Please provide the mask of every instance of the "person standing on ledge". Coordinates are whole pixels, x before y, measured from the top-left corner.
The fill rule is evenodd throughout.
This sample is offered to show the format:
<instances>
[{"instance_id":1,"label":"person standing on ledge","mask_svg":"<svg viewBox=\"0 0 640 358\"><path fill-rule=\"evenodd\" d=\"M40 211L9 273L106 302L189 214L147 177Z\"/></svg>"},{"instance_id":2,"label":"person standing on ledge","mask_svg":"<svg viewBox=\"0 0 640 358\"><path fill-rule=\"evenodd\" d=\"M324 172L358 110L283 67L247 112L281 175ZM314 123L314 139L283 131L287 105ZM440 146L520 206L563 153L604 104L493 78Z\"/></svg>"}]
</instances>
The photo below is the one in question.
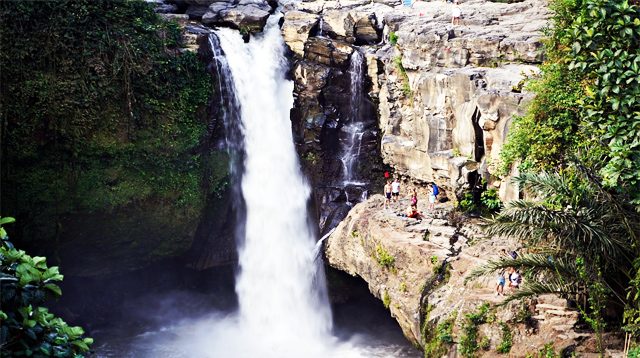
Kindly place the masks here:
<instances>
[{"instance_id":1,"label":"person standing on ledge","mask_svg":"<svg viewBox=\"0 0 640 358\"><path fill-rule=\"evenodd\" d=\"M384 205L384 209L390 208L391 207L392 189L391 181L389 180L387 180L385 185L384 188L385 200Z\"/></svg>"},{"instance_id":2,"label":"person standing on ledge","mask_svg":"<svg viewBox=\"0 0 640 358\"><path fill-rule=\"evenodd\" d=\"M454 5L454 7L452 11L452 25L460 25L461 21L461 10L460 5L458 0L455 0Z\"/></svg>"},{"instance_id":3,"label":"person standing on ledge","mask_svg":"<svg viewBox=\"0 0 640 358\"><path fill-rule=\"evenodd\" d=\"M396 202L398 202L399 198L400 188L400 184L397 177L395 177L393 183L391 184L393 201Z\"/></svg>"},{"instance_id":4,"label":"person standing on ledge","mask_svg":"<svg viewBox=\"0 0 640 358\"><path fill-rule=\"evenodd\" d=\"M432 182L431 184L431 188L434 196L436 200L437 201L439 193L439 189L435 182Z\"/></svg>"},{"instance_id":5,"label":"person standing on ledge","mask_svg":"<svg viewBox=\"0 0 640 358\"><path fill-rule=\"evenodd\" d=\"M429 203L428 207L429 211L433 211L434 209L435 204L436 200L436 196L434 192L435 191L433 187L430 187L429 189L429 193L428 200L429 198Z\"/></svg>"}]
</instances>

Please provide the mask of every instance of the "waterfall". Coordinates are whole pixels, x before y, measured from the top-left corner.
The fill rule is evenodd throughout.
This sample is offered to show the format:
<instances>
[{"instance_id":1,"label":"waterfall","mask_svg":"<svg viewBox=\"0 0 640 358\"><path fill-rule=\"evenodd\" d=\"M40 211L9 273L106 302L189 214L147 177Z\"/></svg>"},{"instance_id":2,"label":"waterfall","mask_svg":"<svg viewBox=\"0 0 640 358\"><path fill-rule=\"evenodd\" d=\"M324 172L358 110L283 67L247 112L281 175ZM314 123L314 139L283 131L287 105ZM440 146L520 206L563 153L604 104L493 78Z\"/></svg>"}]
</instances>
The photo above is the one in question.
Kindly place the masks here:
<instances>
[{"instance_id":1,"label":"waterfall","mask_svg":"<svg viewBox=\"0 0 640 358\"><path fill-rule=\"evenodd\" d=\"M355 170L357 169L356 165L361 153L362 145L362 140L365 133L365 127L361 113L361 109L363 102L364 59L363 54L357 50L351 55L349 71L350 79L350 115L342 129L343 133L343 150L340 158L343 168L343 181L344 185L364 185L365 183L357 181Z\"/></svg>"},{"instance_id":2,"label":"waterfall","mask_svg":"<svg viewBox=\"0 0 640 358\"><path fill-rule=\"evenodd\" d=\"M357 122L361 120L360 112L362 104L364 71L364 58L361 52L356 49L352 54L350 60L349 75L350 73L350 103L352 110L352 115L351 122Z\"/></svg>"},{"instance_id":3,"label":"waterfall","mask_svg":"<svg viewBox=\"0 0 640 358\"><path fill-rule=\"evenodd\" d=\"M235 91L233 80L226 57L222 51L218 37L212 32L208 37L209 44L213 58L212 65L215 73L216 85L214 98L219 98L217 106L213 112L219 113L219 117L223 124L224 128L224 146L229 157L229 166L232 207L233 212L236 238L244 237L245 219L245 215L246 209L241 190L240 181L242 177L243 166L242 163L245 157L243 131L240 115L240 105L235 95Z\"/></svg>"},{"instance_id":4,"label":"waterfall","mask_svg":"<svg viewBox=\"0 0 640 358\"><path fill-rule=\"evenodd\" d=\"M293 82L286 79L287 61L284 56L285 46L277 22L277 16L272 16L264 32L245 43L237 31L226 29L216 30L219 48L213 51L219 74L228 81L220 83L228 87L220 93L233 93L235 98L223 104L231 106L231 112L237 110L242 123L241 129L244 146L244 164L241 183L241 192L246 208L243 237L239 237L239 272L235 283L239 302L238 312L232 316L197 325L177 339L177 344L187 356L209 357L331 357L339 345L331 334L332 322L326 292L323 268L316 258L314 232L308 222L307 203L311 191L302 174L293 142L289 113L293 105ZM213 35L210 41L213 47L217 47ZM202 344L193 340L207 340L209 344ZM222 48L225 59L220 58Z\"/></svg>"},{"instance_id":5,"label":"waterfall","mask_svg":"<svg viewBox=\"0 0 640 358\"><path fill-rule=\"evenodd\" d=\"M257 339L263 339L266 346L284 346L288 352L301 344L301 348L310 349L326 340L331 328L330 314L324 292L315 285L314 278L320 268L314 264L313 250L315 241L307 220L307 201L311 191L302 175L293 142L289 113L293 105L293 82L285 79L286 61L284 54L285 47L278 27L273 23L262 35L245 44L238 32L227 29L217 31L234 79L236 95L241 106L241 115L244 128L246 159L241 191L246 202L246 235L239 253L240 272L236 288L239 299L239 323Z\"/></svg>"}]
</instances>

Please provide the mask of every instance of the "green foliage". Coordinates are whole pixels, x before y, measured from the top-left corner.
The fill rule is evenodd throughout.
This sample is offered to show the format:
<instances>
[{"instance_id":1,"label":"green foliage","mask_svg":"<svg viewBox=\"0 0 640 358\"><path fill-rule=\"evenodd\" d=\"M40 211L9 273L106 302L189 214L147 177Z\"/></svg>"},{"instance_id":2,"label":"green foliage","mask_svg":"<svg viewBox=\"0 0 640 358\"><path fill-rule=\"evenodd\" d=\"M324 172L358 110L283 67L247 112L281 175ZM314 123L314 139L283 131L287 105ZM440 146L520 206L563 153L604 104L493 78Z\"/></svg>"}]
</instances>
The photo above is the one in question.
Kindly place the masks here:
<instances>
[{"instance_id":1,"label":"green foliage","mask_svg":"<svg viewBox=\"0 0 640 358\"><path fill-rule=\"evenodd\" d=\"M389 34L389 43L393 46L395 46L396 45L398 40L398 36L395 32L391 31Z\"/></svg>"},{"instance_id":2,"label":"green foliage","mask_svg":"<svg viewBox=\"0 0 640 358\"><path fill-rule=\"evenodd\" d=\"M481 192L479 201L475 200L473 193L469 191L464 192L458 202L458 209L464 212L479 212L485 215L488 215L497 212L502 207L502 203L499 197L497 190L493 188Z\"/></svg>"},{"instance_id":3,"label":"green foliage","mask_svg":"<svg viewBox=\"0 0 640 358\"><path fill-rule=\"evenodd\" d=\"M640 6L625 0L618 1L596 0L555 0L550 4L555 12L546 45L547 61L543 64L541 77L529 83L526 88L536 94L526 114L514 120L501 156L503 174L507 173L514 163L519 162L520 171L539 170L549 170L565 166L568 159L582 151L601 156L604 164L599 173L605 186L611 189L630 193L632 201L640 211L640 79L640 48L636 45L640 39Z\"/></svg>"},{"instance_id":4,"label":"green foliage","mask_svg":"<svg viewBox=\"0 0 640 358\"><path fill-rule=\"evenodd\" d=\"M424 350L424 358L439 357L446 355L454 341L453 340L453 329L455 320L457 316L457 311L454 311L448 318L437 324L435 328L431 324L424 334L424 341L425 339Z\"/></svg>"},{"instance_id":5,"label":"green foliage","mask_svg":"<svg viewBox=\"0 0 640 358\"><path fill-rule=\"evenodd\" d=\"M501 343L497 346L496 351L503 354L509 353L513 344L512 339L512 335L511 331L509 327L506 323L500 321L500 325L502 333L502 339Z\"/></svg>"},{"instance_id":6,"label":"green foliage","mask_svg":"<svg viewBox=\"0 0 640 358\"><path fill-rule=\"evenodd\" d=\"M383 267L388 269L392 269L394 267L395 263L395 259L382 245L378 244L376 247L375 258L379 265Z\"/></svg>"},{"instance_id":7,"label":"green foliage","mask_svg":"<svg viewBox=\"0 0 640 358\"><path fill-rule=\"evenodd\" d=\"M485 337L482 337L478 345L478 349L479 348L486 351L487 350L489 350L490 346L490 340L488 337L484 336Z\"/></svg>"},{"instance_id":8,"label":"green foliage","mask_svg":"<svg viewBox=\"0 0 640 358\"><path fill-rule=\"evenodd\" d=\"M473 193L466 191L468 192L464 192L462 197L458 202L458 208L464 212L468 212L477 210L477 206L473 197Z\"/></svg>"},{"instance_id":9,"label":"green foliage","mask_svg":"<svg viewBox=\"0 0 640 358\"><path fill-rule=\"evenodd\" d=\"M514 178L515 182L534 196L536 200L516 200L508 203L496 217L487 221L486 234L519 238L525 251L515 259L505 258L490 262L473 272L468 279L509 267L517 267L528 273L528 279L519 290L507 298L504 302L547 293L551 293L576 300L583 318L599 336L598 344L601 349L600 334L604 327L603 310L612 304L624 304L625 286L620 284L628 277L636 275L631 260L638 255L637 243L640 236L640 221L633 207L624 200L624 196L606 191L592 169L576 164L567 167L561 174L526 173ZM627 315L630 331L637 331L638 311L637 291L631 289Z\"/></svg>"},{"instance_id":10,"label":"green foliage","mask_svg":"<svg viewBox=\"0 0 640 358\"><path fill-rule=\"evenodd\" d=\"M630 280L627 295L626 294L627 302L624 314L624 325L623 329L633 337L640 337L640 258L637 257L633 264L635 271L635 276Z\"/></svg>"},{"instance_id":11,"label":"green foliage","mask_svg":"<svg viewBox=\"0 0 640 358\"><path fill-rule=\"evenodd\" d=\"M211 79L194 53L180 53L181 35L178 24L162 20L145 1L100 1L80 0L66 3L6 1L0 3L0 67L2 102L3 181L5 190L2 194L4 207L27 219L26 226L42 231L31 236L38 237L56 232L57 218L69 213L111 211L149 201L159 202L176 209L174 215L192 215L202 207L206 190L218 188L217 183L207 183L210 164L202 143L207 133L206 123L199 118L212 92Z\"/></svg>"},{"instance_id":12,"label":"green foliage","mask_svg":"<svg viewBox=\"0 0 640 358\"><path fill-rule=\"evenodd\" d=\"M481 205L486 208L492 212L498 211L502 207L502 203L499 197L497 190L493 188L486 190L481 193Z\"/></svg>"},{"instance_id":13,"label":"green foliage","mask_svg":"<svg viewBox=\"0 0 640 358\"><path fill-rule=\"evenodd\" d=\"M637 45L640 41L640 5L630 5L628 1L588 0L576 8L576 17L561 39L563 45L567 46L565 56L572 59L568 68L577 72L581 77L586 96L581 100L581 114L585 121L591 128L597 128L596 132L607 146L609 160L601 171L606 186L613 188L621 186L633 189L635 202L640 208L640 118L640 49Z\"/></svg>"},{"instance_id":14,"label":"green foliage","mask_svg":"<svg viewBox=\"0 0 640 358\"><path fill-rule=\"evenodd\" d=\"M556 354L555 350L552 343L547 343L538 353L537 357L542 358L556 358L560 356L559 354Z\"/></svg>"},{"instance_id":15,"label":"green foliage","mask_svg":"<svg viewBox=\"0 0 640 358\"><path fill-rule=\"evenodd\" d=\"M313 152L309 151L311 152L306 153L303 157L304 160L311 165L314 166L319 163L319 159L317 154Z\"/></svg>"},{"instance_id":16,"label":"green foliage","mask_svg":"<svg viewBox=\"0 0 640 358\"><path fill-rule=\"evenodd\" d=\"M431 265L435 265L437 264L439 260L437 255L432 255L430 259L430 262L433 264Z\"/></svg>"},{"instance_id":17,"label":"green foliage","mask_svg":"<svg viewBox=\"0 0 640 358\"><path fill-rule=\"evenodd\" d=\"M532 317L532 313L529 308L526 300L522 300L520 304L519 308L516 314L515 313L514 321L518 323L525 323L529 321Z\"/></svg>"},{"instance_id":18,"label":"green foliage","mask_svg":"<svg viewBox=\"0 0 640 358\"><path fill-rule=\"evenodd\" d=\"M12 357L16 356L57 357L83 357L89 350L89 346L93 343L93 339L84 336L83 328L69 326L61 319L49 312L47 308L39 306L49 298L55 298L61 296L61 290L58 284L63 278L57 267L47 267L45 257L31 257L21 250L17 250L9 240L4 228L0 232L0 299L2 310L0 314L0 356ZM5 224L13 222L13 218L1 218L0 227Z\"/></svg>"},{"instance_id":19,"label":"green foliage","mask_svg":"<svg viewBox=\"0 0 640 358\"><path fill-rule=\"evenodd\" d=\"M476 352L480 348L478 341L479 335L478 326L487 322L490 307L488 303L484 303L478 307L475 312L466 313L462 329L462 335L459 342L459 352L465 357L474 357Z\"/></svg>"},{"instance_id":20,"label":"green foliage","mask_svg":"<svg viewBox=\"0 0 640 358\"><path fill-rule=\"evenodd\" d=\"M410 87L409 78L405 69L402 63L402 58L403 57L399 56L394 58L394 63L402 79L402 90L404 95L408 97L411 96L412 92Z\"/></svg>"},{"instance_id":21,"label":"green foliage","mask_svg":"<svg viewBox=\"0 0 640 358\"><path fill-rule=\"evenodd\" d=\"M627 358L640 358L640 347L636 347L632 348L628 351Z\"/></svg>"},{"instance_id":22,"label":"green foliage","mask_svg":"<svg viewBox=\"0 0 640 358\"><path fill-rule=\"evenodd\" d=\"M391 299L389 295L388 291L385 290L383 297L383 304L386 309L389 309L391 303Z\"/></svg>"}]
</instances>

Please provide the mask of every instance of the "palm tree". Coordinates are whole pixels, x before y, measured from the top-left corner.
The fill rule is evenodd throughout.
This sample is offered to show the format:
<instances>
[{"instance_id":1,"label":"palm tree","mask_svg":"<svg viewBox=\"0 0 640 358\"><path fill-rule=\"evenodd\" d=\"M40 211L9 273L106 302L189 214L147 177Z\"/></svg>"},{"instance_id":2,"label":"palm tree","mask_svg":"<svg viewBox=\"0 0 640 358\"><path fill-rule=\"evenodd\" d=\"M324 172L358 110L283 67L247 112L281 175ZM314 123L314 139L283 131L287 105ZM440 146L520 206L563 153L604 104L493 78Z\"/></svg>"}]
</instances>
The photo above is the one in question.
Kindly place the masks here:
<instances>
[{"instance_id":1,"label":"palm tree","mask_svg":"<svg viewBox=\"0 0 640 358\"><path fill-rule=\"evenodd\" d=\"M528 199L509 202L497 216L485 221L485 233L491 236L503 236L514 237L520 240L524 250L516 259L504 258L490 261L474 271L467 277L466 281L510 267L517 267L524 271L528 279L520 290L507 298L504 303L517 299L550 293L576 301L580 306L583 316L598 333L603 327L601 312L607 302L617 303L622 307L625 303L626 291L635 272L633 262L637 256L640 233L638 215L623 194L606 191L591 170L578 164L564 169L561 173L523 173L513 180L532 197Z\"/></svg>"}]
</instances>

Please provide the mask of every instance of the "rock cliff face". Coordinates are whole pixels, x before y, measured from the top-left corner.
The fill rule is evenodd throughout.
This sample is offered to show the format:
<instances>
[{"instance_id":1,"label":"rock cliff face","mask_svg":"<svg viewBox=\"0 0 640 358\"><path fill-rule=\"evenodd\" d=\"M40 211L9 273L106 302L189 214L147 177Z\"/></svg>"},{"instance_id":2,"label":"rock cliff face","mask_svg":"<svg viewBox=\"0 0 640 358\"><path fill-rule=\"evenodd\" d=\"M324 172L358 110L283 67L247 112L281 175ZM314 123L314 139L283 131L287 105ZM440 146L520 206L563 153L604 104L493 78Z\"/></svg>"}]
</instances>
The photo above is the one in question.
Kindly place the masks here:
<instances>
[{"instance_id":1,"label":"rock cliff face","mask_svg":"<svg viewBox=\"0 0 640 358\"><path fill-rule=\"evenodd\" d=\"M335 226L346 214L353 204L365 198L374 184L372 178L382 171L379 147L380 140L375 102L376 98L371 95L373 86L368 71L365 49L354 45L360 42L375 41L379 40L379 32L369 24L369 30L365 30L367 18L342 17L343 28L326 22L320 13L312 11L291 10L286 12L282 29L285 40L292 51L295 104L292 113L292 121L294 138L305 169L314 187L314 198L318 212L320 230L325 231Z\"/></svg>"},{"instance_id":2,"label":"rock cliff face","mask_svg":"<svg viewBox=\"0 0 640 358\"><path fill-rule=\"evenodd\" d=\"M514 4L502 4L473 0L462 3L463 20L461 25L452 25L450 15L453 5L443 2L417 2L410 8L398 6L393 2L315 1L299 3L295 9L286 13L283 29L285 40L298 58L305 58L306 70L297 68L295 79L305 89L299 92L294 125L301 134L302 153L317 149L306 145L319 137L302 128L302 123L314 123L317 129L325 124L317 116L324 104L316 102L326 83L327 73L317 66L342 66L355 43L366 53L369 81L368 94L376 105L381 155L384 162L409 180L425 182L435 181L457 192L475 185L483 178L500 190L501 199L517 198L517 189L495 175L499 154L513 116L521 113L531 96L522 89L523 79L538 72L536 65L542 61L540 37L548 15L544 1L530 0Z\"/></svg>"},{"instance_id":3,"label":"rock cliff face","mask_svg":"<svg viewBox=\"0 0 640 358\"><path fill-rule=\"evenodd\" d=\"M486 341L490 345L476 354L483 356L500 356L495 350L503 340L503 327L507 327L512 336L512 345L508 356L523 357L530 353L536 354L541 347L551 344L556 351L574 351L582 355L592 350L593 336L581 332L577 325L578 311L567 306L567 301L553 296L543 296L526 304L512 303L502 307L497 307L505 298L495 295L495 279L489 278L465 283L465 278L474 268L492 258L497 258L500 250L514 248L515 243L504 239L484 237L478 227L472 223L456 220L449 207L441 205L420 221L398 216L395 210L382 210L383 196L376 195L354 207L326 241L326 256L330 265L366 281L371 292L387 306L391 314L398 322L407 338L416 345L424 348L437 342L437 326L448 320L452 323L451 343L443 346L449 357L459 356L462 343L469 338L465 326L465 315L477 311L479 306L486 303L491 305L486 321L476 326L478 334L474 342ZM399 208L409 204L406 199L395 207Z\"/></svg>"},{"instance_id":4,"label":"rock cliff face","mask_svg":"<svg viewBox=\"0 0 640 358\"><path fill-rule=\"evenodd\" d=\"M397 42L396 46L379 50L377 55L385 65L385 72L380 77L380 124L382 131L382 153L384 161L408 176L425 181L436 181L459 192L463 188L474 185L477 178L482 177L500 189L501 196L505 201L517 197L517 188L512 188L495 175L499 154L513 116L521 114L531 96L522 90L523 79L539 72L535 65L542 60L540 37L548 15L544 2L531 0L514 4L469 1L462 4L463 19L461 25L451 25L450 13L452 5L438 2L415 4L414 9L385 14L385 22L390 34L390 41Z\"/></svg>"}]
</instances>

